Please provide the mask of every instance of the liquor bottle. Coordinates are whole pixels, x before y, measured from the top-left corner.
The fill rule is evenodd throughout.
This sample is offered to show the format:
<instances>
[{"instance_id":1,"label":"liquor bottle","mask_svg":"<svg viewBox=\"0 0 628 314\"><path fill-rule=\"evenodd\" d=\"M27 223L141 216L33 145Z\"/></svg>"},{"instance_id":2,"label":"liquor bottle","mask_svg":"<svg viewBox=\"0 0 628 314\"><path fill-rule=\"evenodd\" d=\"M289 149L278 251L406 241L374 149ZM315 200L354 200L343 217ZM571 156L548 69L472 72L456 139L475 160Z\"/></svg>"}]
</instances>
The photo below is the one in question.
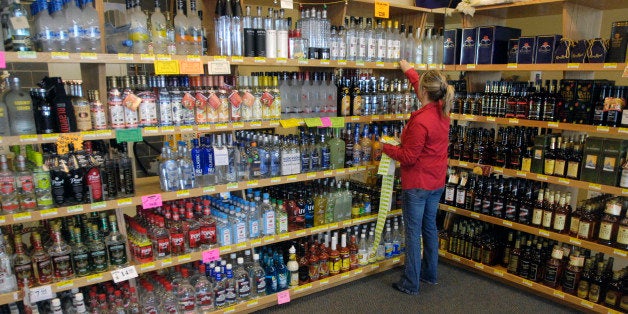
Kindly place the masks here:
<instances>
[{"instance_id":1,"label":"liquor bottle","mask_svg":"<svg viewBox=\"0 0 628 314\"><path fill-rule=\"evenodd\" d=\"M92 225L90 229L87 230L91 240L88 243L89 253L91 264L90 264L92 272L99 273L107 270L109 266L108 261L107 248L99 233L97 225Z\"/></svg>"},{"instance_id":2,"label":"liquor bottle","mask_svg":"<svg viewBox=\"0 0 628 314\"><path fill-rule=\"evenodd\" d=\"M74 271L71 264L71 257L72 249L63 239L61 234L60 225L54 225L52 228L52 244L48 251L52 261L54 278L58 280L66 280L74 277Z\"/></svg>"},{"instance_id":3,"label":"liquor bottle","mask_svg":"<svg viewBox=\"0 0 628 314\"><path fill-rule=\"evenodd\" d=\"M87 99L83 97L82 81L66 81L66 87L69 91L68 96L70 97L74 111L78 131L88 131L92 129L92 124L91 111L89 103Z\"/></svg>"},{"instance_id":4,"label":"liquor bottle","mask_svg":"<svg viewBox=\"0 0 628 314\"><path fill-rule=\"evenodd\" d=\"M552 231L559 233L563 233L567 232L570 211L566 203L566 195L562 194L559 199L558 205L555 209L554 214L554 218Z\"/></svg>"},{"instance_id":5,"label":"liquor bottle","mask_svg":"<svg viewBox=\"0 0 628 314\"><path fill-rule=\"evenodd\" d=\"M138 106L137 110L139 122L139 126L156 126L158 123L158 118L156 96L153 91L153 89L148 87L146 80L146 76L142 75L138 77L139 81L136 87L137 95L141 100Z\"/></svg>"},{"instance_id":6,"label":"liquor bottle","mask_svg":"<svg viewBox=\"0 0 628 314\"><path fill-rule=\"evenodd\" d=\"M249 275L251 279L251 297L255 296L260 297L266 295L266 284L265 277L266 277L264 269L260 266L259 261L259 254L253 254L253 264L249 270Z\"/></svg>"},{"instance_id":7,"label":"liquor bottle","mask_svg":"<svg viewBox=\"0 0 628 314\"><path fill-rule=\"evenodd\" d=\"M626 87L622 86L615 86L615 92L609 103L607 110L606 122L605 125L611 127L619 127L622 122L622 113L626 107L626 102L625 91Z\"/></svg>"},{"instance_id":8,"label":"liquor bottle","mask_svg":"<svg viewBox=\"0 0 628 314\"><path fill-rule=\"evenodd\" d=\"M543 210L542 227L547 230L551 229L554 221L555 201L555 195L558 196L560 192L556 192L549 190L551 191L546 191L544 198L543 206Z\"/></svg>"},{"instance_id":9,"label":"liquor bottle","mask_svg":"<svg viewBox=\"0 0 628 314\"><path fill-rule=\"evenodd\" d=\"M2 186L0 190L2 209L4 213L14 213L19 211L20 207L19 198L16 183L16 179L14 174L8 167L6 155L0 155L0 182Z\"/></svg>"},{"instance_id":10,"label":"liquor bottle","mask_svg":"<svg viewBox=\"0 0 628 314\"><path fill-rule=\"evenodd\" d=\"M91 273L89 257L89 250L87 246L83 243L81 233L81 229L76 226L72 232L74 241L72 247L72 266L74 269L76 276L85 276Z\"/></svg>"},{"instance_id":11,"label":"liquor bottle","mask_svg":"<svg viewBox=\"0 0 628 314\"><path fill-rule=\"evenodd\" d=\"M13 267L17 280L18 288L23 289L26 283L31 288L35 283L35 273L33 270L33 266L31 262L31 257L26 254L23 242L22 241L22 236L18 234L14 239L15 247L14 245L15 255L13 261Z\"/></svg>"},{"instance_id":12,"label":"liquor bottle","mask_svg":"<svg viewBox=\"0 0 628 314\"><path fill-rule=\"evenodd\" d=\"M617 197L607 201L604 212L604 214L600 217L598 238L598 242L602 244L612 246L614 243L614 239L618 239L619 223L620 223L622 206L620 201Z\"/></svg>"},{"instance_id":13,"label":"liquor bottle","mask_svg":"<svg viewBox=\"0 0 628 314\"><path fill-rule=\"evenodd\" d=\"M166 42L167 44L167 28L166 19L160 8L160 1L154 1L155 8L153 13L151 14L150 19L151 30L150 31L152 43L153 51L156 54L165 54L167 51Z\"/></svg>"},{"instance_id":14,"label":"liquor bottle","mask_svg":"<svg viewBox=\"0 0 628 314\"><path fill-rule=\"evenodd\" d=\"M564 274L564 278L562 282L562 290L570 294L575 295L577 291L583 271L584 261L585 260L584 256L580 256L577 251L569 257L569 264L565 267Z\"/></svg>"},{"instance_id":15,"label":"liquor bottle","mask_svg":"<svg viewBox=\"0 0 628 314\"><path fill-rule=\"evenodd\" d=\"M196 7L196 1L192 0L188 9L187 19L188 27L188 47L187 54L194 55L202 55L202 34L203 28L201 20L198 15ZM231 9L231 4L227 0L227 6ZM175 21L176 23L176 16Z\"/></svg>"},{"instance_id":16,"label":"liquor bottle","mask_svg":"<svg viewBox=\"0 0 628 314\"><path fill-rule=\"evenodd\" d=\"M538 191L538 196L537 200L534 205L533 210L531 224L536 227L539 228L541 227L543 220L543 210L544 190L542 189Z\"/></svg>"},{"instance_id":17,"label":"liquor bottle","mask_svg":"<svg viewBox=\"0 0 628 314\"><path fill-rule=\"evenodd\" d=\"M31 98L29 94L22 91L20 85L20 79L16 77L6 78L6 83L9 87L10 91L4 95L4 102L8 108L8 115L11 122L10 124L11 135L19 135L36 134L37 131L35 121L32 113L33 111Z\"/></svg>"},{"instance_id":18,"label":"liquor bottle","mask_svg":"<svg viewBox=\"0 0 628 314\"><path fill-rule=\"evenodd\" d=\"M617 308L622 297L622 278L624 275L624 271L614 271L612 277L613 278L607 278L611 280L607 282L606 293L603 303L606 307L613 308Z\"/></svg>"},{"instance_id":19,"label":"liquor bottle","mask_svg":"<svg viewBox=\"0 0 628 314\"><path fill-rule=\"evenodd\" d=\"M4 39L5 43L4 48L8 51L32 51L33 49L31 41L31 34L29 21L30 17L27 10L20 2L20 0L14 0L3 10L2 17L2 26L4 30Z\"/></svg>"},{"instance_id":20,"label":"liquor bottle","mask_svg":"<svg viewBox=\"0 0 628 314\"><path fill-rule=\"evenodd\" d=\"M599 100L598 98L594 104L594 110L592 122L593 125L602 126L606 125L607 120L609 103L612 102L611 97L611 86L607 85L603 85L601 90Z\"/></svg>"},{"instance_id":21,"label":"liquor bottle","mask_svg":"<svg viewBox=\"0 0 628 314\"><path fill-rule=\"evenodd\" d=\"M184 55L189 53L189 40L190 42L189 33L189 23L188 18L183 10L184 5L182 1L177 1L177 9L176 14L174 20L175 33L176 53L180 55Z\"/></svg>"},{"instance_id":22,"label":"liquor bottle","mask_svg":"<svg viewBox=\"0 0 628 314\"><path fill-rule=\"evenodd\" d=\"M551 258L547 261L543 278L543 284L552 288L556 288L560 283L562 277L563 267L562 263L563 255L563 250L557 244L552 251Z\"/></svg>"},{"instance_id":23,"label":"liquor bottle","mask_svg":"<svg viewBox=\"0 0 628 314\"><path fill-rule=\"evenodd\" d=\"M579 298L586 299L588 298L590 285L592 280L594 269L593 270L594 258L589 258L585 260L584 268L578 285L576 294Z\"/></svg>"},{"instance_id":24,"label":"liquor bottle","mask_svg":"<svg viewBox=\"0 0 628 314\"><path fill-rule=\"evenodd\" d=\"M601 261L597 263L597 268L595 272L591 277L588 296L588 300L594 303L600 303L605 294L605 288L603 275L604 267L604 262Z\"/></svg>"},{"instance_id":25,"label":"liquor bottle","mask_svg":"<svg viewBox=\"0 0 628 314\"><path fill-rule=\"evenodd\" d=\"M109 235L105 240L106 245L109 258L110 265L114 268L123 268L128 264L128 260L126 254L126 237L118 231L116 216L111 214L109 217L110 229L111 231Z\"/></svg>"},{"instance_id":26,"label":"liquor bottle","mask_svg":"<svg viewBox=\"0 0 628 314\"><path fill-rule=\"evenodd\" d=\"M542 279L544 268L544 263L542 253L542 243L537 243L536 249L533 250L532 255L528 277L529 280L536 282L540 282Z\"/></svg>"},{"instance_id":27,"label":"liquor bottle","mask_svg":"<svg viewBox=\"0 0 628 314\"><path fill-rule=\"evenodd\" d=\"M507 273L517 274L519 267L521 253L520 246L520 241L521 241L518 237L515 242L514 248L512 250L509 255L507 271L509 272Z\"/></svg>"}]
</instances>

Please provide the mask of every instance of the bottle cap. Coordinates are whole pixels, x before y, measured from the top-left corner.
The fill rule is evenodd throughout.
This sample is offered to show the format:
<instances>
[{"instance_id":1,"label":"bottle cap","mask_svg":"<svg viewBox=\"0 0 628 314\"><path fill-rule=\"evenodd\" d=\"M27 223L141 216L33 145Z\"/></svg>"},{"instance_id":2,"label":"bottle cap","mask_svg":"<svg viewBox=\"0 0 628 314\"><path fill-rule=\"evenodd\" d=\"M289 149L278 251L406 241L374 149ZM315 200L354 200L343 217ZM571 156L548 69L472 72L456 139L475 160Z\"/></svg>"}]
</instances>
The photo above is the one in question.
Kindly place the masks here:
<instances>
[{"instance_id":1,"label":"bottle cap","mask_svg":"<svg viewBox=\"0 0 628 314\"><path fill-rule=\"evenodd\" d=\"M51 303L53 307L59 307L61 304L60 299L56 298L52 299Z\"/></svg>"},{"instance_id":2,"label":"bottle cap","mask_svg":"<svg viewBox=\"0 0 628 314\"><path fill-rule=\"evenodd\" d=\"M294 246L291 246L289 250L289 254L295 254L296 252L296 250Z\"/></svg>"},{"instance_id":3,"label":"bottle cap","mask_svg":"<svg viewBox=\"0 0 628 314\"><path fill-rule=\"evenodd\" d=\"M242 257L238 257L237 260L237 264L239 264L239 265L243 264L244 260Z\"/></svg>"}]
</instances>

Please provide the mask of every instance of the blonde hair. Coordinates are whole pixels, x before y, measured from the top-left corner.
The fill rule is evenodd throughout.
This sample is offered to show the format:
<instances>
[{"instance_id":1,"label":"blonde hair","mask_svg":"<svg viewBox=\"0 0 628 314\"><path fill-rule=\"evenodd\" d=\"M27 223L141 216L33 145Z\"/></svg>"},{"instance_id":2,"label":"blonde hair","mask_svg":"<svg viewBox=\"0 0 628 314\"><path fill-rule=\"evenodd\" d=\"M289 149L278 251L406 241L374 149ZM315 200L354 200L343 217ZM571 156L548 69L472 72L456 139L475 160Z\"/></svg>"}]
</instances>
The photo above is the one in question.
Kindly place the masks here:
<instances>
[{"instance_id":1,"label":"blonde hair","mask_svg":"<svg viewBox=\"0 0 628 314\"><path fill-rule=\"evenodd\" d=\"M455 91L453 86L449 85L445 76L439 70L429 70L420 75L420 86L425 89L430 100L434 101L438 101L442 100L442 114L448 116L451 109Z\"/></svg>"}]
</instances>

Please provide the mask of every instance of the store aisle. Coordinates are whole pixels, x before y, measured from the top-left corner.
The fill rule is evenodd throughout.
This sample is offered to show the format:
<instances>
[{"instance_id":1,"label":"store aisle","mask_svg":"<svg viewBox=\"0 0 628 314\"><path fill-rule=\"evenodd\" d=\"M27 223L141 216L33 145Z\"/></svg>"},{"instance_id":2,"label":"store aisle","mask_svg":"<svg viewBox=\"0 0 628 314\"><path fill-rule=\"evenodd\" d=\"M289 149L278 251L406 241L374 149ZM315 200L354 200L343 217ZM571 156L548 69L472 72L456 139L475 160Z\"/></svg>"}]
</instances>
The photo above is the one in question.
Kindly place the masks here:
<instances>
[{"instance_id":1,"label":"store aisle","mask_svg":"<svg viewBox=\"0 0 628 314\"><path fill-rule=\"evenodd\" d=\"M294 300L288 304L267 309L258 313L505 313L575 313L575 310L548 301L531 293L525 292L494 280L441 262L439 266L439 284L435 286L422 285L420 294L416 296L409 296L395 290L391 287L392 283L398 279L402 270L401 267L327 290Z\"/></svg>"}]
</instances>

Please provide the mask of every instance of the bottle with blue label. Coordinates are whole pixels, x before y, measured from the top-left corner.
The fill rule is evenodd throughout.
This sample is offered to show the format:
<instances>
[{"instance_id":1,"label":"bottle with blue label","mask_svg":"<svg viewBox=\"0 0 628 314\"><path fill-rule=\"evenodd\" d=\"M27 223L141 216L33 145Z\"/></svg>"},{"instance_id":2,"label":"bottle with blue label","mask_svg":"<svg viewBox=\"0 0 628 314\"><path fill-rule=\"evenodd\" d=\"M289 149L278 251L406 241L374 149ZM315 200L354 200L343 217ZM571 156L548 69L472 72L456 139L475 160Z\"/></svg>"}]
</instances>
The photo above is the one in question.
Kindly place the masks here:
<instances>
[{"instance_id":1,"label":"bottle with blue label","mask_svg":"<svg viewBox=\"0 0 628 314\"><path fill-rule=\"evenodd\" d=\"M285 290L289 288L289 272L283 260L283 255L282 255L275 253L274 262L275 260L275 266L277 277L277 291L281 291Z\"/></svg>"},{"instance_id":2,"label":"bottle with blue label","mask_svg":"<svg viewBox=\"0 0 628 314\"><path fill-rule=\"evenodd\" d=\"M203 167L203 171L204 181L206 185L211 185L216 184L215 175L215 169L214 150L211 141L211 137L202 137L201 140L202 157Z\"/></svg>"},{"instance_id":3,"label":"bottle with blue label","mask_svg":"<svg viewBox=\"0 0 628 314\"><path fill-rule=\"evenodd\" d=\"M321 134L320 147L321 170L327 170L331 168L331 154L329 144L326 140L324 134Z\"/></svg>"}]
</instances>

